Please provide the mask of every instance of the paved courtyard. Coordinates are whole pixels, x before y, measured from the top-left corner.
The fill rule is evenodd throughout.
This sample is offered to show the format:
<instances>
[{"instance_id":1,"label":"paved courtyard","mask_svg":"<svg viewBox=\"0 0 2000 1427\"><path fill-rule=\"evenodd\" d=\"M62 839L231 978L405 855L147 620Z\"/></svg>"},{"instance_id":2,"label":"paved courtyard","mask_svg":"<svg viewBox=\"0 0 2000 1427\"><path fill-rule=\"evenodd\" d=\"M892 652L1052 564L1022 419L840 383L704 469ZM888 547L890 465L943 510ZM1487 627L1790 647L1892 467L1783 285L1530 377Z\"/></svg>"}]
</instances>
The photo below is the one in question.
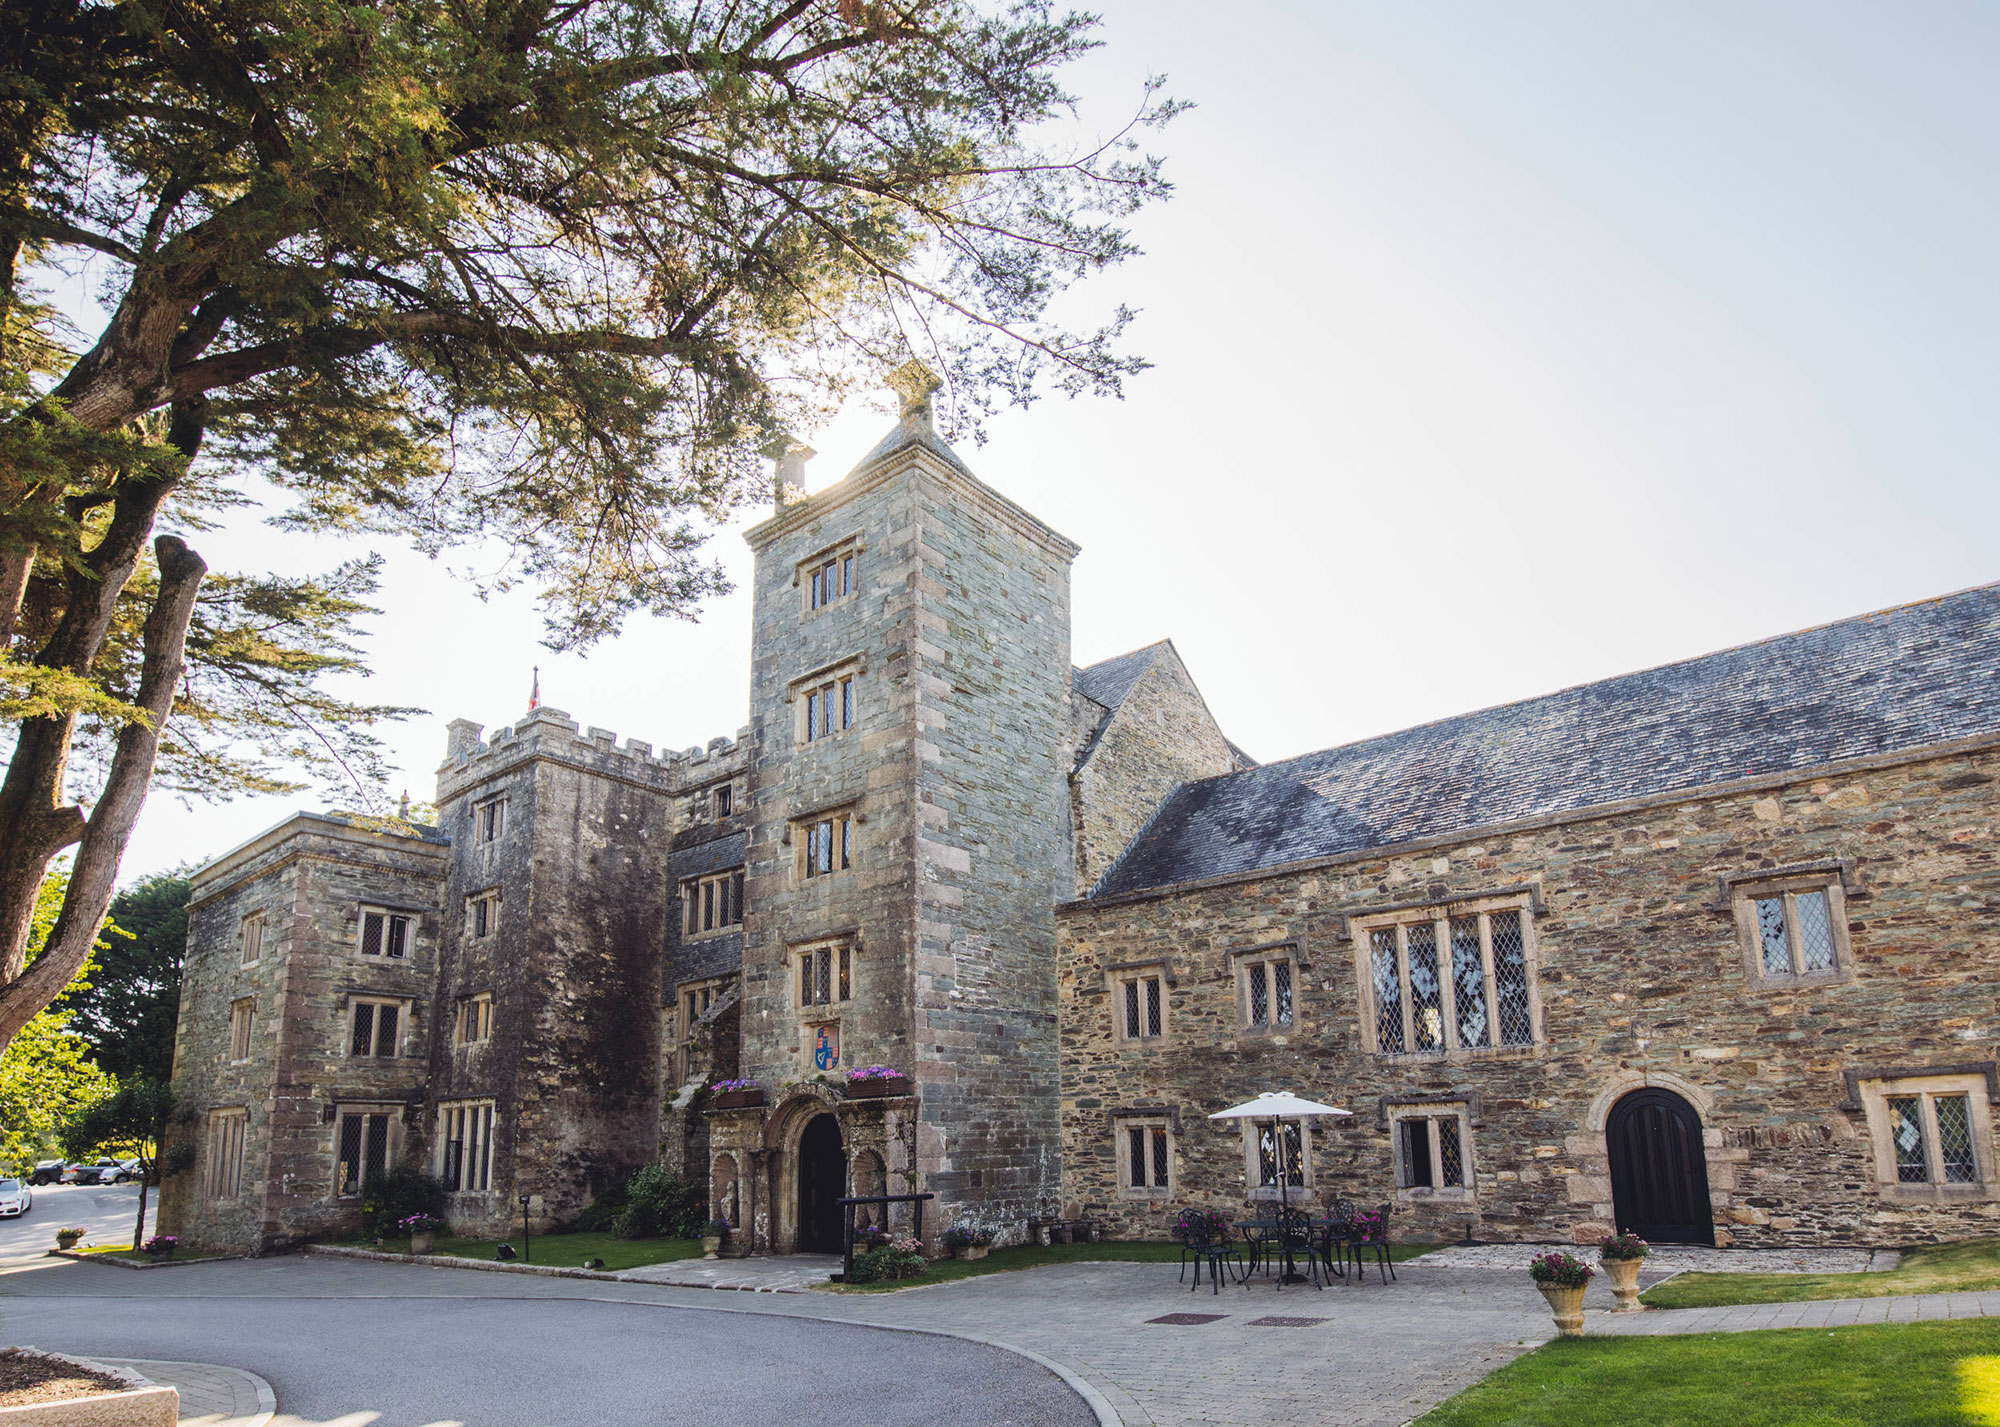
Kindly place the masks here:
<instances>
[{"instance_id":1,"label":"paved courtyard","mask_svg":"<svg viewBox=\"0 0 2000 1427\"><path fill-rule=\"evenodd\" d=\"M0 1306L17 1341L99 1356L217 1361L263 1375L277 1391L277 1427L409 1427L445 1423L537 1426L617 1420L755 1427L805 1414L878 1424L952 1424L956 1427L1214 1427L1397 1427L1550 1335L1549 1313L1524 1273L1520 1248L1458 1262L1441 1255L1400 1265L1397 1283L1366 1282L1190 1292L1171 1264L1076 1263L876 1295L786 1291L747 1293L600 1278L552 1277L305 1255L137 1272L57 1260L0 1274ZM2000 1314L2000 1293L1613 1315L1602 1278L1587 1297L1592 1333L1691 1332ZM1757 1267L1733 1255L1702 1267ZM1648 1266L1647 1284L1673 1270Z\"/></svg>"}]
</instances>

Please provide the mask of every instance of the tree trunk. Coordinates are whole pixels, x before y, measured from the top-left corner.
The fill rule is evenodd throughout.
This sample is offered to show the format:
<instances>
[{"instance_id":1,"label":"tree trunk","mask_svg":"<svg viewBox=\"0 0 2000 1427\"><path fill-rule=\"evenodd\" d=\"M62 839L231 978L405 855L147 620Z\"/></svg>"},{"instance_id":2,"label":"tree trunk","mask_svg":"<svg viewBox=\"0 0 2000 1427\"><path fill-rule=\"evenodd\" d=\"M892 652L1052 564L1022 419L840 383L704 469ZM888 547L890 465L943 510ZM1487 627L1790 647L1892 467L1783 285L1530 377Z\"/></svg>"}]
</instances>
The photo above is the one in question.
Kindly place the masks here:
<instances>
[{"instance_id":1,"label":"tree trunk","mask_svg":"<svg viewBox=\"0 0 2000 1427\"><path fill-rule=\"evenodd\" d=\"M154 542L161 582L143 630L143 667L136 704L148 714L148 722L131 722L121 730L102 794L82 829L65 899L43 954L35 964L0 989L0 1049L67 986L87 960L112 896L119 862L146 795L154 769L160 737L181 678L187 629L206 565L178 537L163 535ZM6 873L17 874L16 867L4 863ZM20 915L31 914L32 900Z\"/></svg>"},{"instance_id":2,"label":"tree trunk","mask_svg":"<svg viewBox=\"0 0 2000 1427\"><path fill-rule=\"evenodd\" d=\"M135 1227L132 1249L135 1253L141 1251L143 1246L145 1221L148 1199L148 1191L151 1175L151 1162L141 1159L141 1188L137 1221Z\"/></svg>"}]
</instances>

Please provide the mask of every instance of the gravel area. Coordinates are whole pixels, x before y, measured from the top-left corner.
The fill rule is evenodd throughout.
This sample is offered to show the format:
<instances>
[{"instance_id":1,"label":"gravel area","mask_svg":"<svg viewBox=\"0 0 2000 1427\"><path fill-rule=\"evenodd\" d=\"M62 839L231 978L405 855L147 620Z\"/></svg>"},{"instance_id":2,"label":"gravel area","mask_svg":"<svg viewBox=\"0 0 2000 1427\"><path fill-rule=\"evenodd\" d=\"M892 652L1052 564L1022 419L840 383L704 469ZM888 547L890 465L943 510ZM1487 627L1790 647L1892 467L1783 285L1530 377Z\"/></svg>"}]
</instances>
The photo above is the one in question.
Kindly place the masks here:
<instances>
[{"instance_id":1,"label":"gravel area","mask_svg":"<svg viewBox=\"0 0 2000 1427\"><path fill-rule=\"evenodd\" d=\"M127 1391L131 1385L118 1377L94 1371L63 1359L17 1348L0 1351L0 1408L9 1408Z\"/></svg>"},{"instance_id":2,"label":"gravel area","mask_svg":"<svg viewBox=\"0 0 2000 1427\"><path fill-rule=\"evenodd\" d=\"M1719 1249L1680 1245L1656 1246L1646 1261L1647 1274L1661 1276L1673 1272L1790 1273L1857 1273L1892 1269L1901 1261L1899 1252L1891 1250L1806 1248L1757 1250ZM1435 1268L1502 1269L1524 1271L1531 1257L1562 1247L1593 1264L1597 1256L1593 1248L1572 1245L1484 1244L1443 1248L1412 1262Z\"/></svg>"}]
</instances>

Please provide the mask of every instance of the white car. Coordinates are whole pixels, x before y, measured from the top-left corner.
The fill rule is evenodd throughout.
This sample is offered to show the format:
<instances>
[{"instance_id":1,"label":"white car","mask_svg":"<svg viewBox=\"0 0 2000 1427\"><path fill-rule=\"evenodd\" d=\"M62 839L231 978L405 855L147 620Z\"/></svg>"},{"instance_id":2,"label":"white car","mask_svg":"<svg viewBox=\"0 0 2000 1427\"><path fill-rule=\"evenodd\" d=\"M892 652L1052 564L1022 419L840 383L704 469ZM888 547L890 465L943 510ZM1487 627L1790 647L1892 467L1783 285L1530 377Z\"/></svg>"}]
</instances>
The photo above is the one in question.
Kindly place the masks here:
<instances>
[{"instance_id":1,"label":"white car","mask_svg":"<svg viewBox=\"0 0 2000 1427\"><path fill-rule=\"evenodd\" d=\"M0 1217L18 1217L28 1212L32 1204L32 1190L27 1183L19 1179L0 1179Z\"/></svg>"}]
</instances>

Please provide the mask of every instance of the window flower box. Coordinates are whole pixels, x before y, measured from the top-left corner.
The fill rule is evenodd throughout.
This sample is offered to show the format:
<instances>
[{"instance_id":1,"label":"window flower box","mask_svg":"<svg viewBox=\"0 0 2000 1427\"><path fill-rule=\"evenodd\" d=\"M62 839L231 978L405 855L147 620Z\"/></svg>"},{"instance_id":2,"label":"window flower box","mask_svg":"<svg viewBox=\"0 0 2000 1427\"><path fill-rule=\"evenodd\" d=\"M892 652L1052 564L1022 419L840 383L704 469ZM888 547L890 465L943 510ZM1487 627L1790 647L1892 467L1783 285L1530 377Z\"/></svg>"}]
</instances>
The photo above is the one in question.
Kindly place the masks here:
<instances>
[{"instance_id":1,"label":"window flower box","mask_svg":"<svg viewBox=\"0 0 2000 1427\"><path fill-rule=\"evenodd\" d=\"M757 1107L765 1104L765 1093L762 1086L753 1081L726 1080L714 1083L710 1088L710 1108L722 1110Z\"/></svg>"},{"instance_id":2,"label":"window flower box","mask_svg":"<svg viewBox=\"0 0 2000 1427\"><path fill-rule=\"evenodd\" d=\"M848 1073L844 1092L849 1099L890 1097L908 1095L911 1090L911 1081L906 1074L886 1067L875 1066L856 1069Z\"/></svg>"}]
</instances>

